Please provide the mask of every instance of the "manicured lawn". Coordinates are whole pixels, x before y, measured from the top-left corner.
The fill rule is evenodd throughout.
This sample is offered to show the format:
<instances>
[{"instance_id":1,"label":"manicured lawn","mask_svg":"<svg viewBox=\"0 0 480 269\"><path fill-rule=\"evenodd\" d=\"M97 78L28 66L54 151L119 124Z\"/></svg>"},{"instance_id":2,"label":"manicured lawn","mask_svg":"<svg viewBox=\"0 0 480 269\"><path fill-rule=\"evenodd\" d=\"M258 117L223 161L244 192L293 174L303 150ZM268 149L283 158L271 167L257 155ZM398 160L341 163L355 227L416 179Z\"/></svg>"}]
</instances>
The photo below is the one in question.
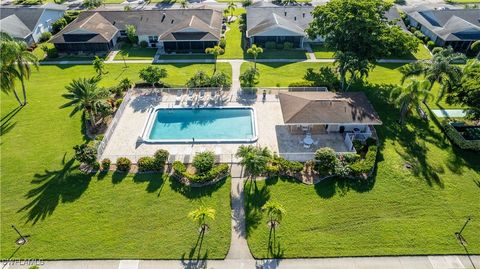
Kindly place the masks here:
<instances>
[{"instance_id":1,"label":"manicured lawn","mask_svg":"<svg viewBox=\"0 0 480 269\"><path fill-rule=\"evenodd\" d=\"M225 59L242 59L244 55L243 46L244 48L244 38L242 33L239 28L239 21L240 15L245 13L245 8L237 7L234 12L234 16L237 16L237 19L233 22L228 24L228 30L225 34L226 42L225 53L218 58ZM230 16L230 14L227 15Z\"/></svg>"},{"instance_id":2,"label":"manicured lawn","mask_svg":"<svg viewBox=\"0 0 480 269\"><path fill-rule=\"evenodd\" d=\"M263 53L259 54L257 58L260 59L308 59L307 53L305 50L295 49L264 49ZM245 54L245 58L249 59L253 59L253 57L249 54Z\"/></svg>"},{"instance_id":3,"label":"manicured lawn","mask_svg":"<svg viewBox=\"0 0 480 269\"><path fill-rule=\"evenodd\" d=\"M416 118L409 118L407 127L397 125L398 111L385 101L388 97L388 93L378 87L364 89L385 124L377 129L381 143L378 159L378 169L371 181L357 181L346 179L335 179L327 180L315 186L308 186L293 181L283 180L258 182L256 187L247 185L246 189L251 189L251 194L246 196L247 232L249 247L256 258L276 256L287 257L350 256L432 254L466 254L465 250L456 240L454 234L461 228L468 216L472 216L472 220L480 218L480 158L477 153L464 151L454 148L432 121L428 124ZM268 252L269 234L266 215L259 209L268 200L278 201L284 206L287 212L276 233L276 241L273 251ZM480 222L471 221L463 233L468 242L467 250L471 254L480 254ZM407 161L414 165L413 169L408 169L403 166Z\"/></svg>"},{"instance_id":4,"label":"manicured lawn","mask_svg":"<svg viewBox=\"0 0 480 269\"><path fill-rule=\"evenodd\" d=\"M323 58L329 59L334 58L334 51L331 50L326 48L324 45L318 44L311 44L312 49L315 55L315 57L320 59Z\"/></svg>"},{"instance_id":5,"label":"manicured lawn","mask_svg":"<svg viewBox=\"0 0 480 269\"><path fill-rule=\"evenodd\" d=\"M93 67L89 65L75 66L41 66L39 73L34 71L28 84L29 104L19 111L15 110L17 106L15 99L2 93L1 102L2 129L1 162L2 179L1 184L1 235L1 258L10 258L72 259L77 258L116 258L149 259L153 258L188 259L190 251L197 241L197 230L194 223L187 217L188 212L203 204L214 207L218 213L203 243L201 257L208 251L208 258L223 258L229 249L230 231L229 181L211 189L197 190L183 190L158 174L147 174L139 176L123 176L116 173L91 177L80 174L72 160L73 152L72 147L83 142L80 114L70 118L71 109L59 109L66 100L60 95L66 92L64 87L74 78L95 76ZM121 64L110 64L101 85L112 86L126 76L138 82L138 70L148 65L130 64L125 70ZM182 65L160 65L167 69L170 75L166 80L169 84L182 85L198 69L212 70L212 64L198 64L186 67ZM18 249L14 242L18 237L9 225L15 224L23 234L30 235L28 244ZM230 66L219 64L219 68L229 73Z\"/></svg>"},{"instance_id":6,"label":"manicured lawn","mask_svg":"<svg viewBox=\"0 0 480 269\"><path fill-rule=\"evenodd\" d=\"M115 55L114 60L123 60L124 58L127 60L153 60L154 57L157 50L156 48L143 48L139 46L133 46L129 44L123 44L121 49L117 55Z\"/></svg>"},{"instance_id":7,"label":"manicured lawn","mask_svg":"<svg viewBox=\"0 0 480 269\"><path fill-rule=\"evenodd\" d=\"M162 54L159 58L159 59L164 60L181 60L200 59L213 59L213 57L212 55L204 54Z\"/></svg>"}]
</instances>

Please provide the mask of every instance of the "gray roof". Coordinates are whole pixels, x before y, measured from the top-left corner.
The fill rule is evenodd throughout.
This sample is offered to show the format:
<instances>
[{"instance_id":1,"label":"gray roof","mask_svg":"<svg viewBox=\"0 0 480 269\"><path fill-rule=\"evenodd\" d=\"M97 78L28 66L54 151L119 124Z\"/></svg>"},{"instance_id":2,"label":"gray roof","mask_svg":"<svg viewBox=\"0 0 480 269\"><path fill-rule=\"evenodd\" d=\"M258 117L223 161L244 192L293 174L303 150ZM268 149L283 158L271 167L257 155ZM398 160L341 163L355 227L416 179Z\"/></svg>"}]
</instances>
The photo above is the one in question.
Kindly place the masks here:
<instances>
[{"instance_id":1,"label":"gray roof","mask_svg":"<svg viewBox=\"0 0 480 269\"><path fill-rule=\"evenodd\" d=\"M261 2L247 7L247 31L246 36L249 37L260 34L266 31L277 28L282 28L302 36L306 35L304 31L312 20L311 13L315 7L302 5L295 5L281 6L269 3Z\"/></svg>"},{"instance_id":2,"label":"gray roof","mask_svg":"<svg viewBox=\"0 0 480 269\"><path fill-rule=\"evenodd\" d=\"M78 18L53 37L52 43L60 43L65 42L62 36L80 29L86 29L93 33L97 33L100 36L86 42L98 42L99 38L109 41L114 37L117 31L126 29L126 25L135 25L137 35L158 35L160 40L193 40L205 40L216 41L221 38L222 14L220 11L211 9L169 9L165 10L120 11L87 11L80 13Z\"/></svg>"},{"instance_id":3,"label":"gray roof","mask_svg":"<svg viewBox=\"0 0 480 269\"><path fill-rule=\"evenodd\" d=\"M45 10L56 10L65 11L66 7L59 5L50 3L40 6L2 6L0 14L0 31L5 32L15 37L19 38L23 38L29 35L33 31L39 20L41 16Z\"/></svg>"},{"instance_id":4,"label":"gray roof","mask_svg":"<svg viewBox=\"0 0 480 269\"><path fill-rule=\"evenodd\" d=\"M475 40L480 40L480 9L460 9L438 10L434 10L426 8L421 8L419 9L408 12L408 15L416 21L434 33L442 39L446 41Z\"/></svg>"},{"instance_id":5,"label":"gray roof","mask_svg":"<svg viewBox=\"0 0 480 269\"><path fill-rule=\"evenodd\" d=\"M379 125L383 123L363 92L348 92L344 93L326 92L281 92L279 96L284 122L286 124L364 124Z\"/></svg>"},{"instance_id":6,"label":"gray roof","mask_svg":"<svg viewBox=\"0 0 480 269\"><path fill-rule=\"evenodd\" d=\"M392 21L396 23L397 27L398 26L409 33L410 33L407 28L400 15L397 8L394 6L392 6L388 11L384 13L384 14L388 21Z\"/></svg>"}]
</instances>

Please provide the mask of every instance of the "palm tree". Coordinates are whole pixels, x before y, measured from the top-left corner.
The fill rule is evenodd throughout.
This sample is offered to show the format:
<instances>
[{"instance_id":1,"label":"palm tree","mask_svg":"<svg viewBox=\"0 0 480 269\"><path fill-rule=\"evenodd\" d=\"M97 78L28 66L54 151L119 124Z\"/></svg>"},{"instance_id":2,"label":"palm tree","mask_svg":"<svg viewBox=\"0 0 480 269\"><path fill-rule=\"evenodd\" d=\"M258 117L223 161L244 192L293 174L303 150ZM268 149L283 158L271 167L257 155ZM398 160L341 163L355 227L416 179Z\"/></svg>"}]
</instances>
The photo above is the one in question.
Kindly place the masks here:
<instances>
[{"instance_id":1,"label":"palm tree","mask_svg":"<svg viewBox=\"0 0 480 269\"><path fill-rule=\"evenodd\" d=\"M297 1L295 0L284 0L281 2L285 5L293 5L297 3Z\"/></svg>"},{"instance_id":2,"label":"palm tree","mask_svg":"<svg viewBox=\"0 0 480 269\"><path fill-rule=\"evenodd\" d=\"M188 2L185 0L181 0L179 3L181 8L184 9L186 9L188 6Z\"/></svg>"},{"instance_id":3,"label":"palm tree","mask_svg":"<svg viewBox=\"0 0 480 269\"><path fill-rule=\"evenodd\" d=\"M7 35L2 33L0 43L0 85L1 91L7 93L12 92L21 107L23 105L16 91L15 86L15 80L20 78L20 74L16 68L15 63L15 58L17 47L16 42Z\"/></svg>"},{"instance_id":4,"label":"palm tree","mask_svg":"<svg viewBox=\"0 0 480 269\"><path fill-rule=\"evenodd\" d=\"M15 56L15 62L19 75L19 79L21 83L23 96L23 106L27 104L27 100L25 83L25 79L29 80L31 73L31 66L34 66L38 71L39 62L37 57L31 52L27 50L28 48L25 42L16 42L18 47L17 48Z\"/></svg>"},{"instance_id":5,"label":"palm tree","mask_svg":"<svg viewBox=\"0 0 480 269\"><path fill-rule=\"evenodd\" d=\"M266 211L267 214L269 219L268 222L269 224L271 229L275 230L275 229L283 218L283 217L286 213L286 211L284 207L279 203L275 201L268 201L262 208L262 210Z\"/></svg>"},{"instance_id":6,"label":"palm tree","mask_svg":"<svg viewBox=\"0 0 480 269\"><path fill-rule=\"evenodd\" d=\"M406 87L397 87L391 92L391 96L394 100L395 104L400 108L400 119L399 121L402 125L405 121L406 116L413 106L418 110L422 109L421 108L421 100L423 96L425 99L431 95L430 91L429 91L431 84L429 80L423 80L421 81L415 78L412 78L409 83Z\"/></svg>"},{"instance_id":7,"label":"palm tree","mask_svg":"<svg viewBox=\"0 0 480 269\"><path fill-rule=\"evenodd\" d=\"M105 65L104 60L100 58L97 56L95 56L94 60L92 62L93 67L97 74L100 76L107 73L106 71L105 73Z\"/></svg>"},{"instance_id":8,"label":"palm tree","mask_svg":"<svg viewBox=\"0 0 480 269\"><path fill-rule=\"evenodd\" d=\"M192 211L188 214L188 217L198 224L200 231L202 235L204 234L207 227L208 227L207 223L206 223L208 218L209 219L214 220L215 218L216 213L215 209L209 207L201 206L200 207Z\"/></svg>"},{"instance_id":9,"label":"palm tree","mask_svg":"<svg viewBox=\"0 0 480 269\"><path fill-rule=\"evenodd\" d=\"M229 1L229 5L228 3L227 9L230 13L230 18L229 22L233 17L233 13L235 10L237 6L235 3L236 2L231 1L230 3Z\"/></svg>"},{"instance_id":10,"label":"palm tree","mask_svg":"<svg viewBox=\"0 0 480 269\"><path fill-rule=\"evenodd\" d=\"M215 75L217 64L217 57L220 55L224 54L224 49L217 45L212 48L206 48L205 52L206 54L210 54L214 56L214 72L213 72Z\"/></svg>"},{"instance_id":11,"label":"palm tree","mask_svg":"<svg viewBox=\"0 0 480 269\"><path fill-rule=\"evenodd\" d=\"M237 151L236 156L242 159L240 163L245 167L245 170L251 178L253 180L259 175L264 172L267 165L271 158L271 154L268 148L255 147L251 145L246 146L242 144Z\"/></svg>"},{"instance_id":12,"label":"palm tree","mask_svg":"<svg viewBox=\"0 0 480 269\"><path fill-rule=\"evenodd\" d=\"M475 52L477 52L477 54L476 58L480 60L480 40L476 40L478 41L473 42L470 47L471 50Z\"/></svg>"},{"instance_id":13,"label":"palm tree","mask_svg":"<svg viewBox=\"0 0 480 269\"><path fill-rule=\"evenodd\" d=\"M424 71L425 70L424 63L420 61L415 61L417 62L410 63L406 65L401 66L399 70L402 75L401 82L402 86L403 85L405 80L413 76L417 76L421 75Z\"/></svg>"},{"instance_id":14,"label":"palm tree","mask_svg":"<svg viewBox=\"0 0 480 269\"><path fill-rule=\"evenodd\" d=\"M262 53L263 53L263 48L259 47L258 48L256 44L253 44L248 50L247 48L247 53L252 55L254 58L254 69L256 69L256 60L258 55Z\"/></svg>"},{"instance_id":15,"label":"palm tree","mask_svg":"<svg viewBox=\"0 0 480 269\"><path fill-rule=\"evenodd\" d=\"M103 88L98 88L97 85L100 80L100 77L94 77L90 78L86 78L74 79L70 84L66 86L68 93L61 95L65 98L71 100L59 108L73 107L71 106L75 107L69 115L72 116L81 110L85 113L89 113L91 127L94 128L96 124L95 116L96 114L96 110L100 103L106 99L109 95L108 91Z\"/></svg>"}]
</instances>

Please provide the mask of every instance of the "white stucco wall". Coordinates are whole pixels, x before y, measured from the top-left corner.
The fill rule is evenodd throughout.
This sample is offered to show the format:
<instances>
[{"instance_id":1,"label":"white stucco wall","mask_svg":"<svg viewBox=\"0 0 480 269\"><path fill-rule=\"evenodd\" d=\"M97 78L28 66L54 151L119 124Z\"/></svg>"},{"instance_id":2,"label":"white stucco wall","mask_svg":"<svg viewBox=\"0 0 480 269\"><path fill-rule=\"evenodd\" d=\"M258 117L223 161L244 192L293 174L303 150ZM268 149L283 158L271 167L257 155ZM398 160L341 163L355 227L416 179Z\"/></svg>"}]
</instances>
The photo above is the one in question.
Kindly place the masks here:
<instances>
[{"instance_id":1,"label":"white stucco wall","mask_svg":"<svg viewBox=\"0 0 480 269\"><path fill-rule=\"evenodd\" d=\"M42 14L34 29L32 33L33 40L37 43L40 37L43 32L51 31L51 26L54 22L63 17L65 11L61 10L54 10L46 9Z\"/></svg>"}]
</instances>

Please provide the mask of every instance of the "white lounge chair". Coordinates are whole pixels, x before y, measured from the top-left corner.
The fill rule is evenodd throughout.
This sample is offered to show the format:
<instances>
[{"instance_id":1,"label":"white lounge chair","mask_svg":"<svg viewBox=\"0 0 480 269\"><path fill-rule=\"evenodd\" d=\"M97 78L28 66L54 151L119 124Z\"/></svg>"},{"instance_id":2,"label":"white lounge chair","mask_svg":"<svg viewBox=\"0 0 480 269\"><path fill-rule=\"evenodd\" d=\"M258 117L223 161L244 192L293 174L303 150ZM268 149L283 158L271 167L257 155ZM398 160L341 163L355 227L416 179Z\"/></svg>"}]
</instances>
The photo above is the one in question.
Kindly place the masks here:
<instances>
[{"instance_id":1,"label":"white lounge chair","mask_svg":"<svg viewBox=\"0 0 480 269\"><path fill-rule=\"evenodd\" d=\"M303 148L309 149L310 147L310 145L306 144L302 145L305 147Z\"/></svg>"},{"instance_id":2,"label":"white lounge chair","mask_svg":"<svg viewBox=\"0 0 480 269\"><path fill-rule=\"evenodd\" d=\"M177 90L176 96L175 99L176 102L181 102L182 96L182 90Z\"/></svg>"},{"instance_id":3,"label":"white lounge chair","mask_svg":"<svg viewBox=\"0 0 480 269\"><path fill-rule=\"evenodd\" d=\"M202 102L205 100L205 90L201 90L199 96L199 101Z\"/></svg>"}]
</instances>

